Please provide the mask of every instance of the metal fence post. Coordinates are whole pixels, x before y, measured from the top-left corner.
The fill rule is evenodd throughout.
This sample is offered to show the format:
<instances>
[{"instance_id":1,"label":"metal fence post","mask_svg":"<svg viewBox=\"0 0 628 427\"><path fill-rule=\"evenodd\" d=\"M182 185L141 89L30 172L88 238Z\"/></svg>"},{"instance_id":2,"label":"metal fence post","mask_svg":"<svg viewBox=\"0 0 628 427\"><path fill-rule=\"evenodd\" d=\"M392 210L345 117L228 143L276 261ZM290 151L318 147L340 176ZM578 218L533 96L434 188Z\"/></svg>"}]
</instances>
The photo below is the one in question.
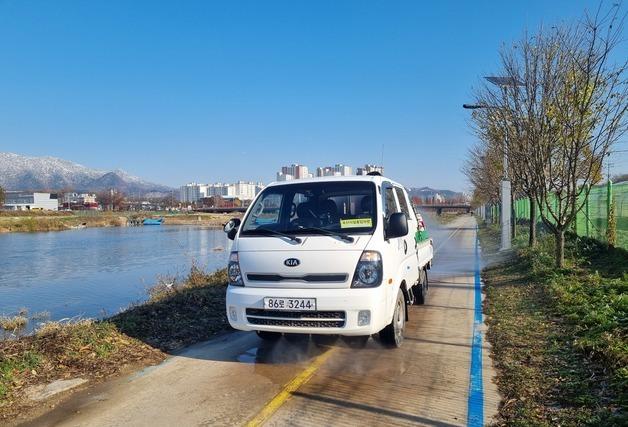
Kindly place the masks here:
<instances>
[{"instance_id":1,"label":"metal fence post","mask_svg":"<svg viewBox=\"0 0 628 427\"><path fill-rule=\"evenodd\" d=\"M613 185L611 180L609 178L607 185L607 222L610 215L612 200L612 189Z\"/></svg>"},{"instance_id":2,"label":"metal fence post","mask_svg":"<svg viewBox=\"0 0 628 427\"><path fill-rule=\"evenodd\" d=\"M613 192L613 184L609 177L607 185L607 225L606 229L608 230L609 226L609 222L611 217L611 211Z\"/></svg>"},{"instance_id":3,"label":"metal fence post","mask_svg":"<svg viewBox=\"0 0 628 427\"><path fill-rule=\"evenodd\" d=\"M591 186L587 185L587 195L585 201L585 220L586 228L585 226L586 232L586 236L590 238L590 212L589 208L590 208L589 204L590 194L590 187Z\"/></svg>"}]
</instances>

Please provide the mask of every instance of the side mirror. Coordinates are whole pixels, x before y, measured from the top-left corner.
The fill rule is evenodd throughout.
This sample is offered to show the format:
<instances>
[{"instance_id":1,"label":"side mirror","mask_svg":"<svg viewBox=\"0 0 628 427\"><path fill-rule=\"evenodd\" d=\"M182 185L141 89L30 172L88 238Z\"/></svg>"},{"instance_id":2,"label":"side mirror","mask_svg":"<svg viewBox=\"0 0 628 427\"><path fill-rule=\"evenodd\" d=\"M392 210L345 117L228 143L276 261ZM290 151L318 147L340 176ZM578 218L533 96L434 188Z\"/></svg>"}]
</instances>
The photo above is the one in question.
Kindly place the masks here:
<instances>
[{"instance_id":1,"label":"side mirror","mask_svg":"<svg viewBox=\"0 0 628 427\"><path fill-rule=\"evenodd\" d=\"M392 214L388 220L388 225L386 233L386 238L388 239L406 236L408 233L408 222L405 213L398 212L393 214Z\"/></svg>"},{"instance_id":2,"label":"side mirror","mask_svg":"<svg viewBox=\"0 0 628 427\"><path fill-rule=\"evenodd\" d=\"M223 230L227 235L227 236L230 240L234 240L241 222L242 221L238 218L233 218L224 225Z\"/></svg>"}]
</instances>

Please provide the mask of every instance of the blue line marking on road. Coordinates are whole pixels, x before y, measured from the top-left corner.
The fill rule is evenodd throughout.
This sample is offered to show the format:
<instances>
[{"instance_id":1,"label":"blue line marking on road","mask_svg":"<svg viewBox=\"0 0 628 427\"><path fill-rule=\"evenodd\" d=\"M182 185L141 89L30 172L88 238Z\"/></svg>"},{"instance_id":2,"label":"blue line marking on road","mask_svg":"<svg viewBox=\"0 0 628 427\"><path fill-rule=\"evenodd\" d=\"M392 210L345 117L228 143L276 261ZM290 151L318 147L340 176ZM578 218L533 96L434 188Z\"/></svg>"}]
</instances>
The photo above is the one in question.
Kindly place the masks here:
<instances>
[{"instance_id":1,"label":"blue line marking on road","mask_svg":"<svg viewBox=\"0 0 628 427\"><path fill-rule=\"evenodd\" d=\"M467 426L483 426L484 422L484 397L482 367L482 336L480 329L483 320L480 268L478 229L476 225L475 247L474 288L474 317L471 356L470 375L468 398Z\"/></svg>"}]
</instances>

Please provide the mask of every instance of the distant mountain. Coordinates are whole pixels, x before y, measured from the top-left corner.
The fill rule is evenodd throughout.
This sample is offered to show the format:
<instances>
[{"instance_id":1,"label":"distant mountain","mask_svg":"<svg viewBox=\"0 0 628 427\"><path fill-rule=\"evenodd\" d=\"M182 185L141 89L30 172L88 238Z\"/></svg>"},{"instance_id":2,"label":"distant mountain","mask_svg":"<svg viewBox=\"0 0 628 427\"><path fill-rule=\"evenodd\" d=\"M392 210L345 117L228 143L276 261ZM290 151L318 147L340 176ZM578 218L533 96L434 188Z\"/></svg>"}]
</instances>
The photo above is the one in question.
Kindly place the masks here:
<instances>
[{"instance_id":1,"label":"distant mountain","mask_svg":"<svg viewBox=\"0 0 628 427\"><path fill-rule=\"evenodd\" d=\"M8 190L45 190L56 191L64 189L70 189L74 191L85 191L96 192L113 188L126 193L163 193L171 191L169 187L144 181L121 170L107 171L92 169L76 163L62 159L51 157L29 157L11 153L0 153L0 186Z\"/></svg>"},{"instance_id":2,"label":"distant mountain","mask_svg":"<svg viewBox=\"0 0 628 427\"><path fill-rule=\"evenodd\" d=\"M466 196L461 192L457 192L449 190L443 190L433 189L429 187L420 187L418 188L409 188L408 191L410 197L418 197L424 200L434 198L438 194L446 200L459 199Z\"/></svg>"}]
</instances>

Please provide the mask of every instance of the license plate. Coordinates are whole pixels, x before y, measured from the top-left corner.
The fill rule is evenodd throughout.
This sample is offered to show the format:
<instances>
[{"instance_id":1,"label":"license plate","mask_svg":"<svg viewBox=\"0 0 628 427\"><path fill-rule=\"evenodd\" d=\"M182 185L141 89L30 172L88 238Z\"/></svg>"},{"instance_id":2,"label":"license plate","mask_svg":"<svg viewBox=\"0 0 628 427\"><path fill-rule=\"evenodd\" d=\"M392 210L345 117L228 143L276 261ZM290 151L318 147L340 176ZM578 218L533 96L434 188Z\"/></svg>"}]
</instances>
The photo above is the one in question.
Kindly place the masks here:
<instances>
[{"instance_id":1,"label":"license plate","mask_svg":"<svg viewBox=\"0 0 628 427\"><path fill-rule=\"evenodd\" d=\"M268 297L264 299L264 308L268 310L283 310L306 311L316 311L316 298L282 298Z\"/></svg>"}]
</instances>

